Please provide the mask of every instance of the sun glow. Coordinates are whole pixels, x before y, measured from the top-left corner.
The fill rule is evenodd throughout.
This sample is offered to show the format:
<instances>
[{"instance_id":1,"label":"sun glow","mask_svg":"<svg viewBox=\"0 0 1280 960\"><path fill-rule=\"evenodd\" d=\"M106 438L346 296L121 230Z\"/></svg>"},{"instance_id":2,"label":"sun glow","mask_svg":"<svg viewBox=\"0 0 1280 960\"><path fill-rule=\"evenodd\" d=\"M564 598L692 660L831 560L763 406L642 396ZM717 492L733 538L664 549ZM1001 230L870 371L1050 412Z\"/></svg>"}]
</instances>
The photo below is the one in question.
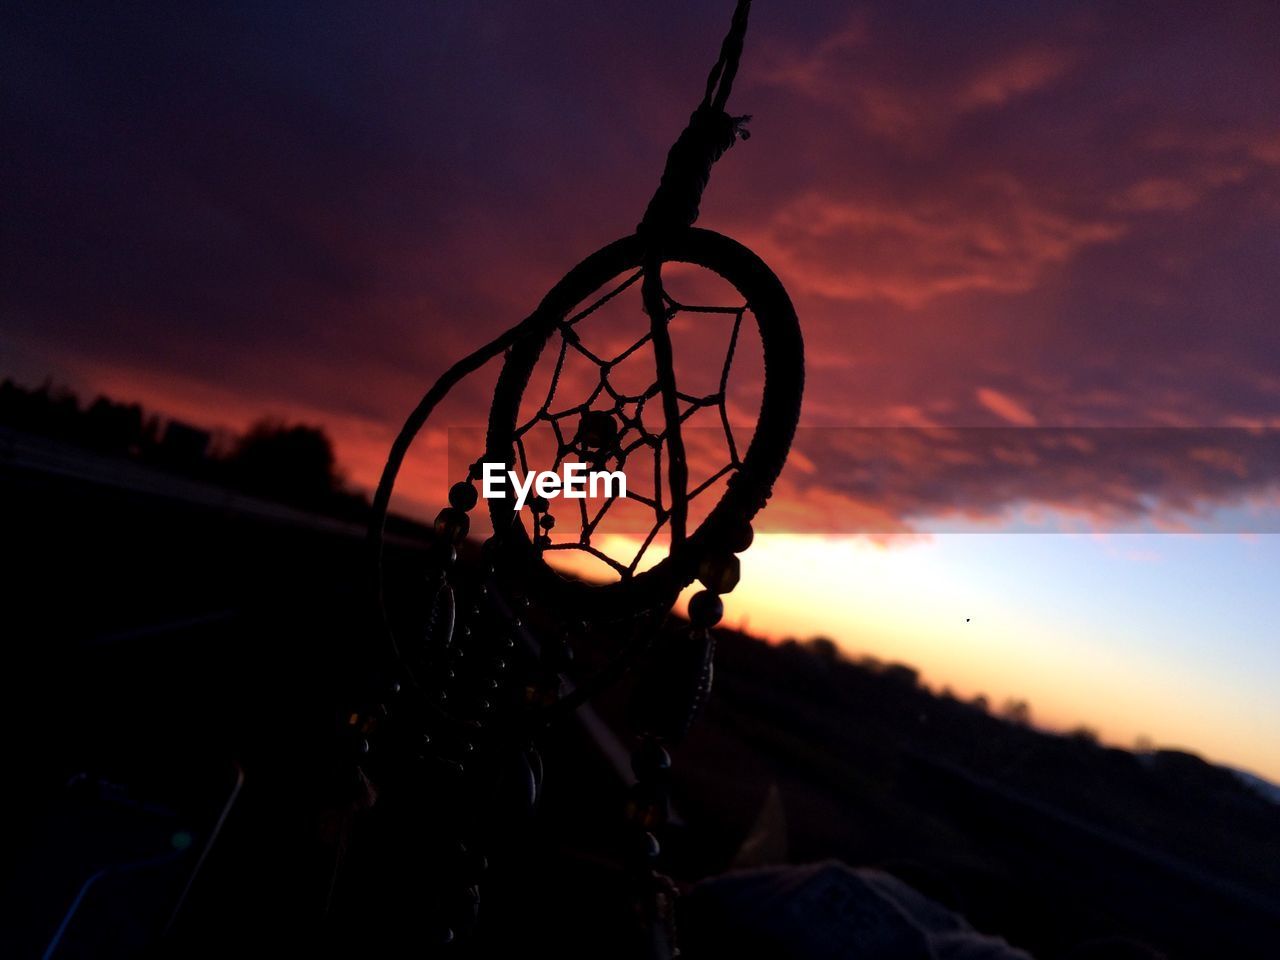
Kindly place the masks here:
<instances>
[{"instance_id":1,"label":"sun glow","mask_svg":"<svg viewBox=\"0 0 1280 960\"><path fill-rule=\"evenodd\" d=\"M1280 772L1280 757L1267 741L1244 742L1231 731L1262 724L1271 709L1241 696L1242 684L1229 676L1194 669L1186 658L1170 655L1180 642L1194 643L1199 627L1187 625L1188 640L1175 636L1176 625L1137 611L1146 565L1111 553L1096 538L1030 534L960 534L876 539L806 535L760 534L743 560L741 583L726 599L726 625L775 642L788 638L830 637L849 655L906 663L920 670L922 681L936 691L948 688L965 700L983 694L995 710L1008 699L1029 701L1036 725L1062 731L1086 724L1108 742L1131 747L1139 736L1152 736L1159 745L1192 745L1213 759L1249 767L1272 777ZM599 538L598 546L614 557L632 557L640 540L618 535ZM561 568L579 575L598 575L598 568L569 552L556 557ZM1111 585L1101 590L1063 558L1073 558ZM640 565L646 569L666 554L663 544L653 544ZM679 610L699 587L695 584L682 593ZM1079 602L1081 592L1095 594L1092 601Z\"/></svg>"}]
</instances>

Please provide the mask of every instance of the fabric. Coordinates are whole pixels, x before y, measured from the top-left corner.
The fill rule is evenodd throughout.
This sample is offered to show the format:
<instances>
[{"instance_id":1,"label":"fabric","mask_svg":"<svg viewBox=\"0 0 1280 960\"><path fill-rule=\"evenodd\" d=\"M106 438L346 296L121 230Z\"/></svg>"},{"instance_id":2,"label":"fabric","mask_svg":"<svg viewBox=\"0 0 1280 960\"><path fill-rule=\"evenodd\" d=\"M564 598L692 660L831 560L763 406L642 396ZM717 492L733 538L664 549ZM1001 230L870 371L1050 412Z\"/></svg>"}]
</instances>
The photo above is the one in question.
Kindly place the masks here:
<instances>
[{"instance_id":1,"label":"fabric","mask_svg":"<svg viewBox=\"0 0 1280 960\"><path fill-rule=\"evenodd\" d=\"M689 956L746 955L794 960L1018 960L1032 960L1031 956L998 938L977 933L965 919L891 875L873 869L855 869L834 860L815 864L738 871L703 880L682 899L681 938Z\"/></svg>"}]
</instances>

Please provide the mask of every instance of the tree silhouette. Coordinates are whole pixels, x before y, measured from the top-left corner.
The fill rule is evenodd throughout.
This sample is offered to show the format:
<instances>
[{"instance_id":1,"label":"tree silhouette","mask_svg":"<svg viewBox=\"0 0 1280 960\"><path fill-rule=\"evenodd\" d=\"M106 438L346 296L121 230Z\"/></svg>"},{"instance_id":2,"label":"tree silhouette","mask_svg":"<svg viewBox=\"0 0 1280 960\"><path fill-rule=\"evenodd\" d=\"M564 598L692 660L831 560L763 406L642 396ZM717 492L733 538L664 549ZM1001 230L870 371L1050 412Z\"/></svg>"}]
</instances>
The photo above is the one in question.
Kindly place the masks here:
<instances>
[{"instance_id":1,"label":"tree silhouette","mask_svg":"<svg viewBox=\"0 0 1280 960\"><path fill-rule=\"evenodd\" d=\"M841 657L839 647L831 638L823 636L815 636L806 641L806 647L818 660L830 664L836 663Z\"/></svg>"},{"instance_id":2,"label":"tree silhouette","mask_svg":"<svg viewBox=\"0 0 1280 960\"><path fill-rule=\"evenodd\" d=\"M270 418L256 422L239 441L227 461L233 482L252 493L313 508L323 506L342 492L342 478L337 470L332 442L323 428L299 424L290 425Z\"/></svg>"},{"instance_id":3,"label":"tree silhouette","mask_svg":"<svg viewBox=\"0 0 1280 960\"><path fill-rule=\"evenodd\" d=\"M1100 736L1097 730L1087 725L1078 725L1072 729L1067 733L1067 737L1074 742L1093 746L1097 746L1100 741Z\"/></svg>"},{"instance_id":4,"label":"tree silhouette","mask_svg":"<svg viewBox=\"0 0 1280 960\"><path fill-rule=\"evenodd\" d=\"M1031 708L1025 699L1009 698L1003 704L1001 710L1001 716L1011 723L1021 726L1028 726L1031 721Z\"/></svg>"}]
</instances>

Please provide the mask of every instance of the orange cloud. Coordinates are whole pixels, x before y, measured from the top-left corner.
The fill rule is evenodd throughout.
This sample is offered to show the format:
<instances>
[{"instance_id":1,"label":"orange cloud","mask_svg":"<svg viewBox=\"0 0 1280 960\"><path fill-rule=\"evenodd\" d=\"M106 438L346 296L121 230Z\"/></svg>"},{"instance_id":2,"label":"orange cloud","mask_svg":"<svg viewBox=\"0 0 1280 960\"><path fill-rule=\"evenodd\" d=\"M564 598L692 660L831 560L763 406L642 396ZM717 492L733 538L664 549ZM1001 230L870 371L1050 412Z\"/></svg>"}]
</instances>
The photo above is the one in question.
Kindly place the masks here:
<instances>
[{"instance_id":1,"label":"orange cloud","mask_svg":"<svg viewBox=\"0 0 1280 960\"><path fill-rule=\"evenodd\" d=\"M939 195L891 205L881 200L843 200L811 192L786 204L775 213L766 233L757 236L756 245L778 269L805 291L836 300L886 299L916 309L941 296L967 292L1018 293L1033 289L1048 268L1066 262L1084 248L1116 239L1124 234L1124 225L1103 219L1079 217L1041 204L1022 183L1010 177L985 177Z\"/></svg>"},{"instance_id":2,"label":"orange cloud","mask_svg":"<svg viewBox=\"0 0 1280 960\"><path fill-rule=\"evenodd\" d=\"M1009 423L1019 426L1035 426L1037 421L1034 415L1023 405L1006 394L988 387L981 387L976 392L976 398L981 405Z\"/></svg>"},{"instance_id":3,"label":"orange cloud","mask_svg":"<svg viewBox=\"0 0 1280 960\"><path fill-rule=\"evenodd\" d=\"M1029 94L1046 86L1064 74L1077 60L1071 51L1041 46L1017 51L992 64L982 67L955 96L955 104L963 111L1003 106L1015 98Z\"/></svg>"}]
</instances>

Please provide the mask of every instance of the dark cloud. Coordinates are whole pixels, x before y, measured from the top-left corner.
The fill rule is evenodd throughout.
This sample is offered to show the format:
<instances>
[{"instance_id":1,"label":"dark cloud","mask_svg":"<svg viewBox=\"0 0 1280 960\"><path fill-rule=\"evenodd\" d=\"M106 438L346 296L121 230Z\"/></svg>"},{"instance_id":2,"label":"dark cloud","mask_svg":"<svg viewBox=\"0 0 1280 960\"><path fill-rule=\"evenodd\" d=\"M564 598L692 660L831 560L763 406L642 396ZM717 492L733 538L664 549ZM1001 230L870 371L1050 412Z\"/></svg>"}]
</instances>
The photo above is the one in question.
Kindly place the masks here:
<instances>
[{"instance_id":1,"label":"dark cloud","mask_svg":"<svg viewBox=\"0 0 1280 960\"><path fill-rule=\"evenodd\" d=\"M202 405L211 421L247 420L255 410L300 410L329 420L354 478L370 483L394 425L445 363L522 317L565 268L635 224L721 36L729 4L656 4L292 4L103 6L9 5L0 16L4 198L0 349L23 367L185 410ZM1280 135L1274 123L1280 88L1274 57L1280 9L1269 3L1105 5L887 3L857 6L835 3L758 5L733 107L755 114L755 137L724 158L704 205L704 223L749 242L776 267L798 304L809 343L809 426L1273 426L1280 413ZM888 487L867 488L846 466L788 481L795 496L904 521L927 510L998 514L1016 502L1101 511L1245 498L1274 462L1253 446L1241 448L1249 484L1237 487L1164 458L1165 470L1121 468L1118 454L1067 462L1033 446L1041 467L1023 470L987 451L976 462L930 473L926 490L905 467ZM488 388L475 384L448 415L477 423ZM801 438L801 457L824 459Z\"/></svg>"},{"instance_id":2,"label":"dark cloud","mask_svg":"<svg viewBox=\"0 0 1280 960\"><path fill-rule=\"evenodd\" d=\"M1236 428L990 428L816 428L801 432L799 469L791 469L779 492L786 506L765 516L763 529L785 532L854 533L875 535L989 528L994 521L1004 529L1034 531L1280 533L1280 434L1275 430Z\"/></svg>"}]
</instances>

